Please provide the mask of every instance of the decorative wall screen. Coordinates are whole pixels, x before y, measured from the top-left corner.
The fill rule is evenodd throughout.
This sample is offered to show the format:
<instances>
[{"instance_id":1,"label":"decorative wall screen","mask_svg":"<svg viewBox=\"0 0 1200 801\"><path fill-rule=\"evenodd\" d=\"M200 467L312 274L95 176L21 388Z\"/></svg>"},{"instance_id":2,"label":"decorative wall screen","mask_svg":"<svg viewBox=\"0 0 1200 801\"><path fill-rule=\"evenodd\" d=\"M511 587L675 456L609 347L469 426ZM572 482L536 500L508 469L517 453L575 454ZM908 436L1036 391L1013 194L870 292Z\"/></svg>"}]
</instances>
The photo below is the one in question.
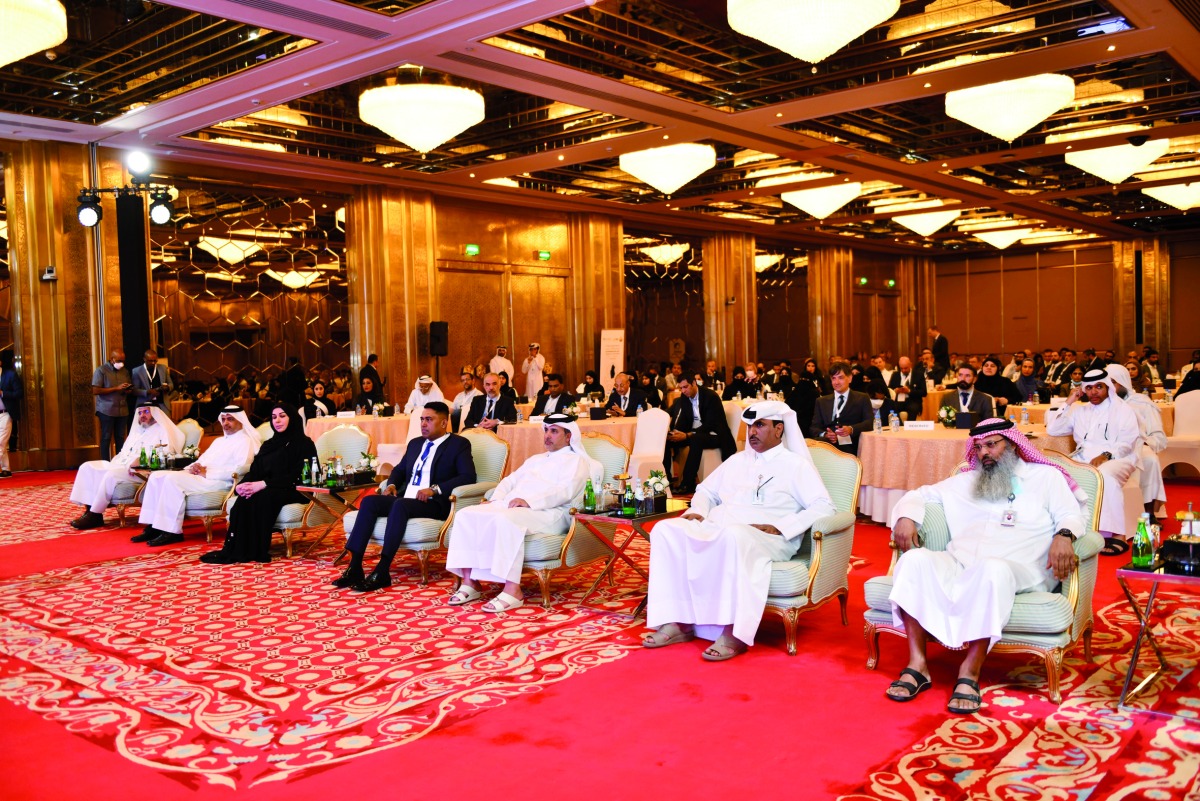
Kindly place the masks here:
<instances>
[{"instance_id":1,"label":"decorative wall screen","mask_svg":"<svg viewBox=\"0 0 1200 801\"><path fill-rule=\"evenodd\" d=\"M179 184L172 223L150 226L153 323L158 346L168 360L174 380L207 384L250 367L260 375L278 375L294 355L313 377L349 368L348 294L343 211L345 198L300 196L287 190L241 189L237 187Z\"/></svg>"}]
</instances>

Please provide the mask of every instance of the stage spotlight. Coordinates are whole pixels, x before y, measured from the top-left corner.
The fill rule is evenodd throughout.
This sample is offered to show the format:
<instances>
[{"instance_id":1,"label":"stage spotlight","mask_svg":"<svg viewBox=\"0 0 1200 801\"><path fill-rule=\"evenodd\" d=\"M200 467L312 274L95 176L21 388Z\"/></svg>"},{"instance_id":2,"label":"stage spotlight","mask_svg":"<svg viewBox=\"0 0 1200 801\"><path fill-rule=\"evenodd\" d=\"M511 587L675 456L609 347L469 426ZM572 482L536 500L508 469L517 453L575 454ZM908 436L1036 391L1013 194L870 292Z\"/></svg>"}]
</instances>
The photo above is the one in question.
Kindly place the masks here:
<instances>
[{"instance_id":1,"label":"stage spotlight","mask_svg":"<svg viewBox=\"0 0 1200 801\"><path fill-rule=\"evenodd\" d=\"M91 228L97 225L102 217L102 209L99 200L99 195L92 190L83 189L78 198L79 206L77 210L77 216L81 225Z\"/></svg>"},{"instance_id":2,"label":"stage spotlight","mask_svg":"<svg viewBox=\"0 0 1200 801\"><path fill-rule=\"evenodd\" d=\"M174 210L171 202L169 193L165 191L158 191L151 195L152 202L149 208L149 217L152 223L159 225L164 225L170 222L173 216Z\"/></svg>"},{"instance_id":3,"label":"stage spotlight","mask_svg":"<svg viewBox=\"0 0 1200 801\"><path fill-rule=\"evenodd\" d=\"M151 161L148 155L141 151L132 151L126 156L125 163L126 167L136 183L148 183L152 166Z\"/></svg>"}]
</instances>

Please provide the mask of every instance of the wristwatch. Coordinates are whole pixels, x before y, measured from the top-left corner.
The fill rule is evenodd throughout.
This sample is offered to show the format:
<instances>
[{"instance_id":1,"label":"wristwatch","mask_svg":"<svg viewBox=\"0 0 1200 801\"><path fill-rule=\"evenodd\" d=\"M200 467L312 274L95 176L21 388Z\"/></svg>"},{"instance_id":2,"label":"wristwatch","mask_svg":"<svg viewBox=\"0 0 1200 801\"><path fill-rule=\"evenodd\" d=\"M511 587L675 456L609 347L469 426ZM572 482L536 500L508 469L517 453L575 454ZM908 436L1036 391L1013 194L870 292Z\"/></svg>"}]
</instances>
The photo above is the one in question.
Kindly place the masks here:
<instances>
[{"instance_id":1,"label":"wristwatch","mask_svg":"<svg viewBox=\"0 0 1200 801\"><path fill-rule=\"evenodd\" d=\"M1071 542L1075 542L1077 540L1077 536L1073 532L1068 529L1063 528L1057 531L1054 536L1059 537L1060 536L1069 538Z\"/></svg>"},{"instance_id":2,"label":"wristwatch","mask_svg":"<svg viewBox=\"0 0 1200 801\"><path fill-rule=\"evenodd\" d=\"M435 495L440 495L441 493L440 489L437 484L432 484L429 488L433 493Z\"/></svg>"},{"instance_id":3,"label":"wristwatch","mask_svg":"<svg viewBox=\"0 0 1200 801\"><path fill-rule=\"evenodd\" d=\"M1107 461L1108 459L1110 462L1113 458L1113 454L1110 452L1106 451L1101 454L1101 455L1105 456Z\"/></svg>"}]
</instances>

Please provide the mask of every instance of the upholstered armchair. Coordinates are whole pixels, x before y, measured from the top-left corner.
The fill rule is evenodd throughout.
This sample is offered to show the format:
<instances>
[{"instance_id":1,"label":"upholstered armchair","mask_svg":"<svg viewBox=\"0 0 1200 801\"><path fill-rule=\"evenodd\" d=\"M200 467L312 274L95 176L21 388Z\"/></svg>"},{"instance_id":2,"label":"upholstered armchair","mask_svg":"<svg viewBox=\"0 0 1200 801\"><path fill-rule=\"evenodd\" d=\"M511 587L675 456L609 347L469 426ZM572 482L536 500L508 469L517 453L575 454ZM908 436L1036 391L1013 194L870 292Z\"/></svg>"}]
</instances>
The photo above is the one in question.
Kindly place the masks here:
<instances>
[{"instance_id":1,"label":"upholstered armchair","mask_svg":"<svg viewBox=\"0 0 1200 801\"><path fill-rule=\"evenodd\" d=\"M1091 662L1091 639L1093 627L1092 601L1098 570L1098 556L1104 540L1096 531L1102 501L1103 483L1096 469L1054 452L1047 452L1047 456L1066 468L1088 497L1085 519L1089 530L1074 543L1077 563L1071 574L1054 591L1019 593L1016 598L1011 616L1002 633L1002 639L993 646L992 653L1023 653L1041 656L1046 667L1049 699L1056 704L1061 702L1059 678L1064 652L1079 640L1083 639L1085 659ZM874 669L878 661L880 632L906 637L903 625L894 625L889 599L892 583L892 573L899 554L895 549L887 575L868 579L865 586L867 609L864 616L868 651L867 668ZM940 504L926 504L924 522L918 529L920 546L943 551L952 538Z\"/></svg>"},{"instance_id":2,"label":"upholstered armchair","mask_svg":"<svg viewBox=\"0 0 1200 801\"><path fill-rule=\"evenodd\" d=\"M428 560L433 551L444 550L443 537L452 524L458 510L483 502L486 493L496 486L503 474L508 456L508 444L492 432L485 429L473 428L462 433L470 440L472 457L476 473L476 482L458 487L450 496L451 510L445 521L428 518L409 520L401 540L400 551L413 553L418 559L422 586L428 582ZM371 538L371 544L382 545L387 521L381 518L376 521ZM343 523L347 538L354 525L358 512L351 511L344 516Z\"/></svg>"},{"instance_id":3,"label":"upholstered armchair","mask_svg":"<svg viewBox=\"0 0 1200 801\"><path fill-rule=\"evenodd\" d=\"M836 598L840 604L843 625L848 625L847 611L849 562L852 550L858 495L861 483L862 465L858 459L823 442L808 440L809 453L838 512L815 522L792 560L773 563L764 617L779 617L784 622L787 653L796 656L798 619L802 613L813 610Z\"/></svg>"}]
</instances>

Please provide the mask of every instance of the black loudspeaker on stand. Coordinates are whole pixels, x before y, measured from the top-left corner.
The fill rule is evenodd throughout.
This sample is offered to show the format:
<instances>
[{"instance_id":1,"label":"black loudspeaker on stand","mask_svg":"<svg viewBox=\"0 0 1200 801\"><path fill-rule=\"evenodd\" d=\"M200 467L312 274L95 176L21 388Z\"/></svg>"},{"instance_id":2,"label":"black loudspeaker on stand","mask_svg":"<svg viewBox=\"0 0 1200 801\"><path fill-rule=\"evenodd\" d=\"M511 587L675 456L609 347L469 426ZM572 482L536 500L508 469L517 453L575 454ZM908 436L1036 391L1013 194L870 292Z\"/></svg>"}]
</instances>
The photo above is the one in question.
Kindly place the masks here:
<instances>
[{"instance_id":1,"label":"black loudspeaker on stand","mask_svg":"<svg viewBox=\"0 0 1200 801\"><path fill-rule=\"evenodd\" d=\"M429 347L430 355L435 357L435 369L436 379L440 384L440 358L448 355L448 321L431 321L429 332Z\"/></svg>"}]
</instances>

